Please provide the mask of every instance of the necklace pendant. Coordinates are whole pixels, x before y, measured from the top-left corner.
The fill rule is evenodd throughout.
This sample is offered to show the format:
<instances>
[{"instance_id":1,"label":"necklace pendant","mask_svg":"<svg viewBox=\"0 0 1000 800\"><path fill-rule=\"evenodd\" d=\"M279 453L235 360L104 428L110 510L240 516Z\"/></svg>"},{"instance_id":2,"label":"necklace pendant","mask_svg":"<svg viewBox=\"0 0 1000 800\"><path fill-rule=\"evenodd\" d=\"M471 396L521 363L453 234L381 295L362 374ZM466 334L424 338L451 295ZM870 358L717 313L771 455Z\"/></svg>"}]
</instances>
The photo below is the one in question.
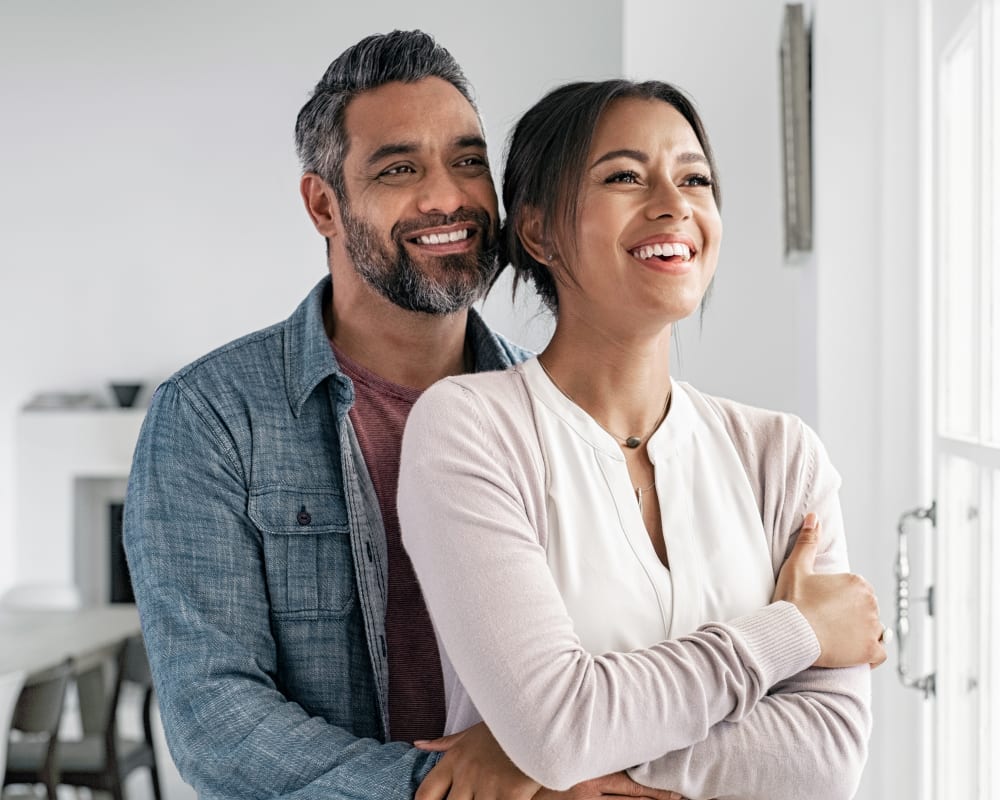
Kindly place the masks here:
<instances>
[{"instance_id":1,"label":"necklace pendant","mask_svg":"<svg viewBox=\"0 0 1000 800\"><path fill-rule=\"evenodd\" d=\"M624 445L630 449L635 449L639 447L642 440L638 437L632 436L625 439Z\"/></svg>"}]
</instances>

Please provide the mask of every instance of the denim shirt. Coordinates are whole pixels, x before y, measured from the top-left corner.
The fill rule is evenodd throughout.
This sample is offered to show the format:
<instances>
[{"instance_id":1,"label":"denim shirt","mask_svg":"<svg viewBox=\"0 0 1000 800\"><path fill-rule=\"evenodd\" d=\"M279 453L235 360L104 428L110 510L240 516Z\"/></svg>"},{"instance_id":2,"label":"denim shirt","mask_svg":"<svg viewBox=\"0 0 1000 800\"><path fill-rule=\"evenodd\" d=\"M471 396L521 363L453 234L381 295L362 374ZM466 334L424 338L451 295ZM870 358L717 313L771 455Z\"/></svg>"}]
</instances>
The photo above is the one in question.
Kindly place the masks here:
<instances>
[{"instance_id":1,"label":"denim shirt","mask_svg":"<svg viewBox=\"0 0 1000 800\"><path fill-rule=\"evenodd\" d=\"M388 739L388 679L385 630L387 554L379 505L348 414L355 398L352 383L338 368L323 326L322 309L332 288L329 276L319 283L288 320L228 344L182 369L158 388L143 426L134 459L125 506L125 545L167 739L182 776L205 798L410 798L437 757ZM504 369L529 355L490 331L476 312L470 311L467 334L479 370Z\"/></svg>"}]
</instances>

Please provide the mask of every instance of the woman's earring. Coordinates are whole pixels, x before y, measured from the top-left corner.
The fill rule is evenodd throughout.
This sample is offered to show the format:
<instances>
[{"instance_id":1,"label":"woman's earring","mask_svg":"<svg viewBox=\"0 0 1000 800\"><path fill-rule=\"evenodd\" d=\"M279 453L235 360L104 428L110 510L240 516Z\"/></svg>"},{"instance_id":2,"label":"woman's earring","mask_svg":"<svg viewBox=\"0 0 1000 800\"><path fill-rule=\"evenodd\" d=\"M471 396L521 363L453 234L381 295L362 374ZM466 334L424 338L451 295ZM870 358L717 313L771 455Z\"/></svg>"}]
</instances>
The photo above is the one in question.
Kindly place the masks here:
<instances>
[{"instance_id":1,"label":"woman's earring","mask_svg":"<svg viewBox=\"0 0 1000 800\"><path fill-rule=\"evenodd\" d=\"M554 254L550 253L547 255L547 259L549 262L553 261L554 257Z\"/></svg>"}]
</instances>

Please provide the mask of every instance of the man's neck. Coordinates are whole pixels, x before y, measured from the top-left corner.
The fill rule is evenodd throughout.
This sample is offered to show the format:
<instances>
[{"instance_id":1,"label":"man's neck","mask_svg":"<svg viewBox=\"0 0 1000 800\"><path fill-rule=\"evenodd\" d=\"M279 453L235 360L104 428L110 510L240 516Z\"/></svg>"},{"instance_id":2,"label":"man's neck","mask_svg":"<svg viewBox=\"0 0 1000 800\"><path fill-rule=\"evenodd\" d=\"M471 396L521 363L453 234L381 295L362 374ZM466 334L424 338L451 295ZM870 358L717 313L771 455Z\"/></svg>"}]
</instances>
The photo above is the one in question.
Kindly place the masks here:
<instances>
[{"instance_id":1,"label":"man's neck","mask_svg":"<svg viewBox=\"0 0 1000 800\"><path fill-rule=\"evenodd\" d=\"M353 360L389 382L418 389L425 389L441 378L469 371L473 367L471 354L466 353L466 330L468 315L466 310L448 315L432 315L404 310L372 291L354 291L334 287L332 302L324 308L324 322L327 334L339 350Z\"/></svg>"}]
</instances>

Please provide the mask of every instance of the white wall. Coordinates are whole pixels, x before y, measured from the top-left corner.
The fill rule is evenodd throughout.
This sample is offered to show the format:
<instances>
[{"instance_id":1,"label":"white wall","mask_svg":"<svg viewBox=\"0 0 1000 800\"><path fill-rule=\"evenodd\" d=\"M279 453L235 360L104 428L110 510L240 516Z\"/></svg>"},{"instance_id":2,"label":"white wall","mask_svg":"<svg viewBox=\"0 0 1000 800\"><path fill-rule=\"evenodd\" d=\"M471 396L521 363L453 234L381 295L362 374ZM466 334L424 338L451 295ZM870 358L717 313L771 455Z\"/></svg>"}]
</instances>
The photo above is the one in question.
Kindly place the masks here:
<instances>
[{"instance_id":1,"label":"white wall","mask_svg":"<svg viewBox=\"0 0 1000 800\"><path fill-rule=\"evenodd\" d=\"M918 435L923 399L919 390L918 332L919 241L917 226L920 159L918 149L918 4L907 0L816 0L814 35L814 86L818 302L819 429L845 480L841 494L854 568L872 582L880 599L883 620L894 620L895 525L901 512L930 501L921 491L921 457ZM858 798L920 798L923 767L918 755L926 706L918 693L901 688L895 674L895 653L873 676L874 729L869 764Z\"/></svg>"},{"instance_id":2,"label":"white wall","mask_svg":"<svg viewBox=\"0 0 1000 800\"><path fill-rule=\"evenodd\" d=\"M363 35L396 27L426 28L453 52L477 89L497 174L507 126L547 88L567 80L619 74L621 61L621 20L618 5L594 0L483 2L373 2L349 4L305 0L285 5L263 1L158 3L4 0L0 7L0 427L0 589L16 578L8 568L13 550L13 448L15 413L36 391L106 391L108 380L136 378L151 386L188 361L227 340L286 317L325 270L322 242L309 225L297 194L298 168L291 137L295 116L331 59ZM531 345L544 342L545 321L532 321L530 306L512 315L506 289L498 286L488 311L500 329Z\"/></svg>"}]
</instances>

